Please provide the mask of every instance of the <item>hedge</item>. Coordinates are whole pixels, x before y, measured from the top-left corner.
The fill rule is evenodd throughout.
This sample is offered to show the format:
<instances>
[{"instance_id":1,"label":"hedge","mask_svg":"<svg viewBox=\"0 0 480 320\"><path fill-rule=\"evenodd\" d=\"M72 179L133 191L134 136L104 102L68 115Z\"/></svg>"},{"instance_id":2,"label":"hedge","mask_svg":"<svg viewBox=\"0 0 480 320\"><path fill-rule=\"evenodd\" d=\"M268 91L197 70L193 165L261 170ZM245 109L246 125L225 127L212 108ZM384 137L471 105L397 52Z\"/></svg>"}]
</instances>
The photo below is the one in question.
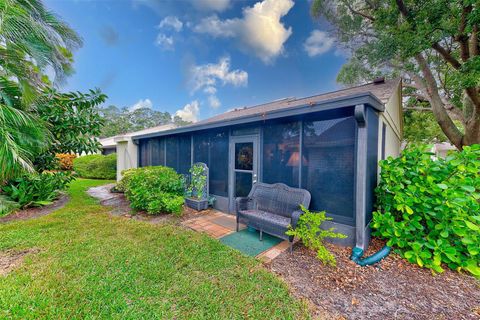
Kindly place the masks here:
<instances>
[{"instance_id":1,"label":"hedge","mask_svg":"<svg viewBox=\"0 0 480 320\"><path fill-rule=\"evenodd\" d=\"M117 158L115 153L106 156L102 155L89 155L76 158L73 162L73 166L75 171L79 176L83 178L100 179L116 179L116 164Z\"/></svg>"}]
</instances>

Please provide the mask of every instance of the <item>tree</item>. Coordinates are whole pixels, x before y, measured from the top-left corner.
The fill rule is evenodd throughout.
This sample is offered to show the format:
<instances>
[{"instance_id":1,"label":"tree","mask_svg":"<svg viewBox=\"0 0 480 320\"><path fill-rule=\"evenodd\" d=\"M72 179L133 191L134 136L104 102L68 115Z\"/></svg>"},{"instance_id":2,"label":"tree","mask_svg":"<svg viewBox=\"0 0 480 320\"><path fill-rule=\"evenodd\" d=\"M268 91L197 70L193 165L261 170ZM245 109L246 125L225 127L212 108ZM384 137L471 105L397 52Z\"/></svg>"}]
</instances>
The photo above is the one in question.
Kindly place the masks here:
<instances>
[{"instance_id":1,"label":"tree","mask_svg":"<svg viewBox=\"0 0 480 320\"><path fill-rule=\"evenodd\" d=\"M0 5L0 154L0 182L24 170L33 170L32 157L38 150L47 147L50 135L42 122L35 113L35 103L50 82L43 72L47 67L52 70L56 80L60 81L71 72L72 57L71 50L80 47L82 42L78 35L65 23L52 13L46 10L42 3L37 0L1 0Z\"/></svg>"},{"instance_id":2,"label":"tree","mask_svg":"<svg viewBox=\"0 0 480 320\"><path fill-rule=\"evenodd\" d=\"M397 0L393 1L371 0L314 0L311 9L314 16L324 16L334 27L334 31L340 43L353 54L338 76L338 80L346 84L361 82L378 75L400 76L404 78L405 94L411 102L420 104L426 103L446 137L458 148L480 142L480 4L474 0Z\"/></svg>"},{"instance_id":3,"label":"tree","mask_svg":"<svg viewBox=\"0 0 480 320\"><path fill-rule=\"evenodd\" d=\"M156 126L167 124L172 122L179 126L190 124L192 122L185 121L177 116L172 117L169 112L163 112L151 109L152 108L141 108L132 111L125 107L121 109L115 106L111 105L105 108L100 108L99 111L105 120L105 124L101 133L101 137L109 137L124 133L137 131Z\"/></svg>"},{"instance_id":4,"label":"tree","mask_svg":"<svg viewBox=\"0 0 480 320\"><path fill-rule=\"evenodd\" d=\"M55 155L61 153L70 154L95 153L99 150L101 146L97 138L100 134L104 121L98 111L97 106L105 101L107 96L98 89L89 91L89 93L74 92L66 93L60 93L53 89L51 89L46 92L44 97L37 107L37 112L41 120L45 122L52 134L53 138L46 151L36 157L36 164L38 169L52 169L56 164L56 160Z\"/></svg>"}]
</instances>

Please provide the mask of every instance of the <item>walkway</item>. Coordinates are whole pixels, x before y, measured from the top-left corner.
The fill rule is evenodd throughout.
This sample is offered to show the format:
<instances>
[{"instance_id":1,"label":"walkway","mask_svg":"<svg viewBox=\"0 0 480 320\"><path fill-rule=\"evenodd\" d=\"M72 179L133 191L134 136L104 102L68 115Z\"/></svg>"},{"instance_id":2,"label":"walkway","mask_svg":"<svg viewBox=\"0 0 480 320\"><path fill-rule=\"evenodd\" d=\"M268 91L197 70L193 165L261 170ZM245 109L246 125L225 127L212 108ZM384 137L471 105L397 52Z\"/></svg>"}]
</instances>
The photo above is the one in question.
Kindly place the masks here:
<instances>
[{"instance_id":1,"label":"walkway","mask_svg":"<svg viewBox=\"0 0 480 320\"><path fill-rule=\"evenodd\" d=\"M226 214L216 210L209 210L208 213L202 215L182 222L182 225L198 232L203 232L214 238L218 239L235 232L236 222L235 216L228 214ZM278 244L256 256L259 259L267 263L271 261L284 251L288 250L289 246L288 241L283 241ZM240 230L246 229L246 225L240 224Z\"/></svg>"}]
</instances>

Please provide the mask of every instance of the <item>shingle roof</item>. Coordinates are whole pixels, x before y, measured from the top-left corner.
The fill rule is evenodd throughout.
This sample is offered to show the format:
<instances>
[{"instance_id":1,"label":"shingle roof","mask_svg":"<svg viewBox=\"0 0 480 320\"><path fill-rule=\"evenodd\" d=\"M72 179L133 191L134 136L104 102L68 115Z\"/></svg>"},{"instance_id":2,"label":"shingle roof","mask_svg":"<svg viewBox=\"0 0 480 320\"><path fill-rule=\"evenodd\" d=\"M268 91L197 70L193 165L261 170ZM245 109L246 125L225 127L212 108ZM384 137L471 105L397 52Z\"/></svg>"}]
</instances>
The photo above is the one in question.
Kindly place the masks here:
<instances>
[{"instance_id":1,"label":"shingle roof","mask_svg":"<svg viewBox=\"0 0 480 320\"><path fill-rule=\"evenodd\" d=\"M355 96L371 94L378 100L377 104L385 104L393 94L398 86L400 79L393 79L378 82L374 82L358 86L298 99L294 98L286 98L254 106L237 108L190 125L185 126L168 130L160 130L158 135L166 135L172 133L192 131L197 130L201 127L228 125L230 121L268 115L280 111L290 111L301 107L322 104L334 100L346 100ZM137 133L131 135L132 138L143 138L157 135L153 129L149 134Z\"/></svg>"},{"instance_id":2,"label":"shingle roof","mask_svg":"<svg viewBox=\"0 0 480 320\"><path fill-rule=\"evenodd\" d=\"M215 122L229 120L240 117L265 114L269 112L322 102L323 101L332 99L345 97L361 93L367 93L369 92L379 99L384 105L392 95L399 82L399 78L393 80L386 80L380 83L372 83L317 95L298 99L292 98L287 98L255 106L238 108L195 123L194 125L198 125Z\"/></svg>"}]
</instances>

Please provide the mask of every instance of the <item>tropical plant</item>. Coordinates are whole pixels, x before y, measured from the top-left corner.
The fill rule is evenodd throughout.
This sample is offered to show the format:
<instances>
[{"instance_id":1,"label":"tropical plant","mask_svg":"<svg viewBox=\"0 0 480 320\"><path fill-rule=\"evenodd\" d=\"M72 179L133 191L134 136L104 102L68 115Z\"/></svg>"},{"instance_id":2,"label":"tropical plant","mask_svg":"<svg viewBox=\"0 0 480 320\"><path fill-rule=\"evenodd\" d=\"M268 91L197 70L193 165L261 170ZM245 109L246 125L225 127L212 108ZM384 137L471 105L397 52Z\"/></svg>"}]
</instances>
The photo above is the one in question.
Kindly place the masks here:
<instances>
[{"instance_id":1,"label":"tropical plant","mask_svg":"<svg viewBox=\"0 0 480 320\"><path fill-rule=\"evenodd\" d=\"M14 211L19 208L20 208L20 206L17 202L13 201L8 197L5 195L0 194L0 217L7 215L13 211Z\"/></svg>"},{"instance_id":2,"label":"tropical plant","mask_svg":"<svg viewBox=\"0 0 480 320\"><path fill-rule=\"evenodd\" d=\"M300 216L295 228L289 225L289 230L285 233L288 235L298 237L306 247L317 251L317 257L322 263L333 266L336 266L336 260L334 256L323 244L325 238L346 238L346 235L335 232L335 228L323 229L321 228L321 224L325 221L332 220L332 218L326 216L326 211L316 212L311 212L302 205L300 209L304 212Z\"/></svg>"},{"instance_id":3,"label":"tropical plant","mask_svg":"<svg viewBox=\"0 0 480 320\"><path fill-rule=\"evenodd\" d=\"M46 151L36 157L36 164L38 169L54 169L57 165L57 158L54 156L59 153L76 154L90 154L98 152L101 146L97 138L100 134L104 122L98 111L97 106L105 101L106 97L99 89L91 90L87 93L76 92L64 93L60 93L52 89L48 89L37 107L37 112L42 120L48 125L49 131L53 134L53 139Z\"/></svg>"},{"instance_id":4,"label":"tropical plant","mask_svg":"<svg viewBox=\"0 0 480 320\"><path fill-rule=\"evenodd\" d=\"M40 174L25 174L10 181L4 186L2 188L2 194L8 197L9 200L17 203L22 208L34 206L42 206L50 204L56 199L61 191L66 189L67 186L73 178L72 173L58 172L44 172Z\"/></svg>"},{"instance_id":5,"label":"tropical plant","mask_svg":"<svg viewBox=\"0 0 480 320\"><path fill-rule=\"evenodd\" d=\"M334 26L335 36L346 51L353 53L338 75L337 80L345 84L361 83L380 75L387 75L391 77L403 76L404 94L414 108L430 110L445 135L459 150L468 145L480 143L480 2L471 0L398 0L394 1L328 0L314 0L311 10L315 16L323 16Z\"/></svg>"},{"instance_id":6,"label":"tropical plant","mask_svg":"<svg viewBox=\"0 0 480 320\"><path fill-rule=\"evenodd\" d=\"M49 140L49 134L44 125L35 113L35 103L42 94L43 90L51 83L43 73L47 67L52 71L56 80L60 81L71 72L72 57L71 50L78 48L83 43L78 35L65 23L54 14L48 11L39 0L20 1L14 0L2 0L0 4L0 150L0 182L26 170L33 171L32 157L45 147Z\"/></svg>"},{"instance_id":7,"label":"tropical plant","mask_svg":"<svg viewBox=\"0 0 480 320\"><path fill-rule=\"evenodd\" d=\"M117 158L116 154L114 153L106 156L101 154L93 155L88 155L79 157L73 160L73 167L78 176L83 178L102 179L110 179L112 180L116 178Z\"/></svg>"},{"instance_id":8,"label":"tropical plant","mask_svg":"<svg viewBox=\"0 0 480 320\"><path fill-rule=\"evenodd\" d=\"M184 184L183 177L177 173L171 168L160 166L155 167L145 167L129 170L122 180L126 179L126 183L124 183L125 196L130 202L131 207L138 210L146 210L148 214L169 213L180 215L184 201Z\"/></svg>"},{"instance_id":9,"label":"tropical plant","mask_svg":"<svg viewBox=\"0 0 480 320\"><path fill-rule=\"evenodd\" d=\"M372 225L375 235L388 239L387 245L394 247L399 254L409 261L438 272L443 272L443 264L454 270L464 269L477 276L480 276L480 145L464 146L463 152L452 152L444 159L434 159L432 153L427 152L428 148L415 146L403 151L399 158L389 158L380 162L381 169L380 182L376 190L377 196L377 211L374 212Z\"/></svg>"}]
</instances>

